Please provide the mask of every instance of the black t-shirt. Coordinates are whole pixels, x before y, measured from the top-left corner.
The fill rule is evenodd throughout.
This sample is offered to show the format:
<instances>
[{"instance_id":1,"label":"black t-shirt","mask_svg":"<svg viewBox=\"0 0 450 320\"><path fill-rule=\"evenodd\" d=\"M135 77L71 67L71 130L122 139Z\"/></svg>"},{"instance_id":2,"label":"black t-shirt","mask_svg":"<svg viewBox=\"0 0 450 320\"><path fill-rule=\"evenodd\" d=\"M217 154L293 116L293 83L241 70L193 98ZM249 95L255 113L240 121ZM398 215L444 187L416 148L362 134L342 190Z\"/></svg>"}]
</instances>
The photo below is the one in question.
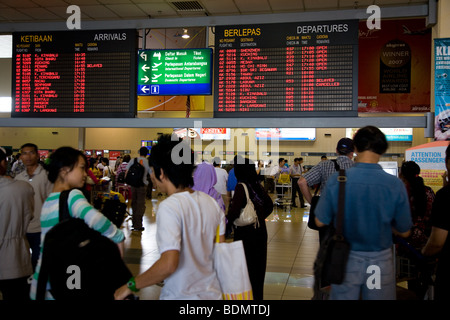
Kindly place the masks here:
<instances>
[{"instance_id":1,"label":"black t-shirt","mask_svg":"<svg viewBox=\"0 0 450 320\"><path fill-rule=\"evenodd\" d=\"M450 232L450 201L449 203L450 195L450 184L438 191L434 200L431 215L431 226L439 228ZM443 263L450 265L450 236L447 236L444 246L439 256L440 264Z\"/></svg>"}]
</instances>

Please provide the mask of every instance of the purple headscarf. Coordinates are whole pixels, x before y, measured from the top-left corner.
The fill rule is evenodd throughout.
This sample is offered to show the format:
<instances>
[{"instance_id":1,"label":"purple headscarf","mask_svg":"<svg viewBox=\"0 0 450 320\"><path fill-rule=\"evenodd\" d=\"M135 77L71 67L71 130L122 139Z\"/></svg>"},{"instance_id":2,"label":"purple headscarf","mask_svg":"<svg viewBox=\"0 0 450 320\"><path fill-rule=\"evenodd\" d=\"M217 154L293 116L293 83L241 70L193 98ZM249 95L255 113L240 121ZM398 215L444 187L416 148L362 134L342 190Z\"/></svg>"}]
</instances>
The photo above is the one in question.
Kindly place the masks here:
<instances>
[{"instance_id":1,"label":"purple headscarf","mask_svg":"<svg viewBox=\"0 0 450 320\"><path fill-rule=\"evenodd\" d=\"M214 186L217 182L217 178L215 169L212 165L205 162L200 163L202 164L197 165L193 175L194 185L192 188L194 190L201 191L209 195L216 200L219 205L225 213L225 205L221 195L215 190Z\"/></svg>"}]
</instances>

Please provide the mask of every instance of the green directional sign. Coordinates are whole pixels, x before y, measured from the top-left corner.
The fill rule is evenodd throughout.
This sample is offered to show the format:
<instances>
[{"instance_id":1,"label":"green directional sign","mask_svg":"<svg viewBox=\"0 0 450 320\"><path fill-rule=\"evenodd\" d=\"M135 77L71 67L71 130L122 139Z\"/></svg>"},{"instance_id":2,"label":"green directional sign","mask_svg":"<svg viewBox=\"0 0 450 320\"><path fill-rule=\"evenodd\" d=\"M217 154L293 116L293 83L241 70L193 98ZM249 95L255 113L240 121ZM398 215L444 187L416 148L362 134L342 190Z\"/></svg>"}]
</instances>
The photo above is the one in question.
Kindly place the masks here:
<instances>
[{"instance_id":1,"label":"green directional sign","mask_svg":"<svg viewBox=\"0 0 450 320\"><path fill-rule=\"evenodd\" d=\"M206 48L200 49L178 49L156 50L138 50L138 77L137 81L138 85L138 95L208 95L212 94L212 49Z\"/></svg>"}]
</instances>

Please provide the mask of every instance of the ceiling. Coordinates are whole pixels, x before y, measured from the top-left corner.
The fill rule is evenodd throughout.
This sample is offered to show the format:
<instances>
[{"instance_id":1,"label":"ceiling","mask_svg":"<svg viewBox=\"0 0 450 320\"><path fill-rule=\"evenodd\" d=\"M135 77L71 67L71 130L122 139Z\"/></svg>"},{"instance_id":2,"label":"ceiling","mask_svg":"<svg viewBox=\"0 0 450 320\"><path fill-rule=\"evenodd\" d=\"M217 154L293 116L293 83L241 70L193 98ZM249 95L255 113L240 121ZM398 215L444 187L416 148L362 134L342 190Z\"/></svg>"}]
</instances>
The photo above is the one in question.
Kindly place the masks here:
<instances>
[{"instance_id":1,"label":"ceiling","mask_svg":"<svg viewBox=\"0 0 450 320\"><path fill-rule=\"evenodd\" d=\"M381 7L390 6L405 6L429 3L425 0L304 0L197 0L193 1L181 0L0 0L0 23L41 22L53 22L66 21L72 12L66 13L68 6L76 4L80 8L82 21L127 20L132 20L153 18L178 18L202 16L217 16L263 14L349 9L362 9L374 4Z\"/></svg>"}]
</instances>

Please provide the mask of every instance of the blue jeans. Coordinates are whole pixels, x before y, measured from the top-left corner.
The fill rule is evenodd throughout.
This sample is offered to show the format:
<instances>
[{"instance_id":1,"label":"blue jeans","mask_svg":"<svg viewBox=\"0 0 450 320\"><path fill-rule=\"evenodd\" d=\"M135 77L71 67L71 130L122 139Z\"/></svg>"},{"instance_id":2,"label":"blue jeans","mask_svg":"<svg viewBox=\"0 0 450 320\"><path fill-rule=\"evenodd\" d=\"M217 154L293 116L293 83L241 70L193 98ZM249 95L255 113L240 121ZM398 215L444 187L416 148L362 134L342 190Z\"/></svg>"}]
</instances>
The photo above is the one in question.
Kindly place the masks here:
<instances>
[{"instance_id":1,"label":"blue jeans","mask_svg":"<svg viewBox=\"0 0 450 320\"><path fill-rule=\"evenodd\" d=\"M374 252L351 251L348 260L345 277L343 283L339 285L331 285L330 300L362 300L396 300L396 282L392 249L387 249L382 251Z\"/></svg>"}]
</instances>

